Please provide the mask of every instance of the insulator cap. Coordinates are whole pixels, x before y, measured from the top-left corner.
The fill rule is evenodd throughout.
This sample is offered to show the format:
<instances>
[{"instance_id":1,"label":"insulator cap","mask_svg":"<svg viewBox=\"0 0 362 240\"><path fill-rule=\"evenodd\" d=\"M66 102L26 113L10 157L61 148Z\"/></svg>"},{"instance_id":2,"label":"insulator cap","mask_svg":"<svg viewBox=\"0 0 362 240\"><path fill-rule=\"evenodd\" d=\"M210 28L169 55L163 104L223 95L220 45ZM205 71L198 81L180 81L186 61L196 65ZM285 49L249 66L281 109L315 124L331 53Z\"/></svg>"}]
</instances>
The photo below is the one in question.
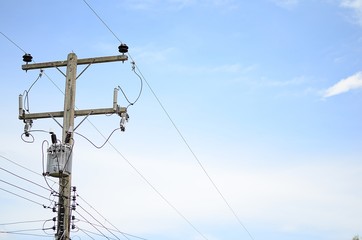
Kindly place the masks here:
<instances>
[{"instance_id":1,"label":"insulator cap","mask_svg":"<svg viewBox=\"0 0 362 240\"><path fill-rule=\"evenodd\" d=\"M27 54L27 52L24 56L23 54L23 61L27 63L31 62L33 58L31 55L32 54Z\"/></svg>"},{"instance_id":2,"label":"insulator cap","mask_svg":"<svg viewBox=\"0 0 362 240\"><path fill-rule=\"evenodd\" d=\"M120 53L122 53L123 54L128 52L128 46L125 44L121 44L118 48Z\"/></svg>"}]
</instances>

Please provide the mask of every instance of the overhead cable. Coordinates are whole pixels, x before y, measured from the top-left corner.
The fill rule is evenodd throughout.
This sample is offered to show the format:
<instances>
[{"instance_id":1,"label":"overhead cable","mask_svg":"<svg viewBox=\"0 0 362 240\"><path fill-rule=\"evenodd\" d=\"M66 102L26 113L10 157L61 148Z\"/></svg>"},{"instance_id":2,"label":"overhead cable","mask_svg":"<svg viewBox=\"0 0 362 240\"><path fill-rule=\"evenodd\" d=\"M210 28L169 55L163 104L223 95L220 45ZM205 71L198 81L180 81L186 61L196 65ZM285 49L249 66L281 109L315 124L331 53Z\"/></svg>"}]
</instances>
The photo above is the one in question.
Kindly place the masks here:
<instances>
[{"instance_id":1,"label":"overhead cable","mask_svg":"<svg viewBox=\"0 0 362 240\"><path fill-rule=\"evenodd\" d=\"M20 176L5 169L1 167L0 166L0 170L2 170L8 173L13 175L14 176L15 176L21 179L29 182L37 186L49 191L53 191L49 189L44 187L44 186L41 185L30 180Z\"/></svg>"},{"instance_id":2,"label":"overhead cable","mask_svg":"<svg viewBox=\"0 0 362 240\"><path fill-rule=\"evenodd\" d=\"M0 187L0 190L4 191L11 194L26 200L41 206L44 208L45 208L47 207L43 204L39 203L35 201L20 195L7 190Z\"/></svg>"},{"instance_id":3,"label":"overhead cable","mask_svg":"<svg viewBox=\"0 0 362 240\"><path fill-rule=\"evenodd\" d=\"M236 219L238 223L247 233L252 240L254 240L254 238L240 219L233 208L231 206L213 180L206 170L205 168L195 153L190 146L181 132L178 128L168 112L165 108L153 89L152 88L142 73L137 65L136 64L136 68L140 74L155 98L164 112L183 141L198 163L202 170L205 174L213 186L224 202L233 215ZM107 28L115 37L118 41L122 43L122 42L102 19L95 11L87 2L86 0L83 0L87 6L91 9L98 18ZM128 54L130 58L134 63L134 61L130 53L128 53Z\"/></svg>"},{"instance_id":4,"label":"overhead cable","mask_svg":"<svg viewBox=\"0 0 362 240\"><path fill-rule=\"evenodd\" d=\"M0 179L0 182L2 182L11 186L19 189L23 191L27 192L36 196L44 199L49 200L49 198L47 198L41 195L29 190L18 186L14 184L8 182L4 180ZM51 199L50 201L52 201Z\"/></svg>"},{"instance_id":5,"label":"overhead cable","mask_svg":"<svg viewBox=\"0 0 362 240\"><path fill-rule=\"evenodd\" d=\"M115 230L110 229L110 230L120 232L118 233L124 234L131 237L136 238L143 240L147 240L147 239L140 237L130 234L120 231L117 227L110 222L98 211L83 198L79 195L77 195L77 197L87 204L90 208L94 210L99 216L103 218L103 220L110 224L114 229L115 227Z\"/></svg>"}]
</instances>

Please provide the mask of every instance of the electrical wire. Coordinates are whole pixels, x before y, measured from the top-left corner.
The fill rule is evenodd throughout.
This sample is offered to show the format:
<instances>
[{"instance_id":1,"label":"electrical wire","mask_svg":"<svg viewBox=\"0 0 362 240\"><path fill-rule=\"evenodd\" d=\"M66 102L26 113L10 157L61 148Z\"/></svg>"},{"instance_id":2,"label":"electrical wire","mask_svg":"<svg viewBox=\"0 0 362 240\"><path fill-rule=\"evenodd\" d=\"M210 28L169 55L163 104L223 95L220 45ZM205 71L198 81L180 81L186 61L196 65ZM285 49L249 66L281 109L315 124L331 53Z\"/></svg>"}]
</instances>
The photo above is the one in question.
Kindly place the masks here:
<instances>
[{"instance_id":1,"label":"electrical wire","mask_svg":"<svg viewBox=\"0 0 362 240\"><path fill-rule=\"evenodd\" d=\"M92 209L101 217L114 228L117 230L113 230L111 229L109 230L120 232L118 233L124 234L131 237L137 238L143 240L147 240L147 239L133 235L120 231L117 227L110 222L91 205L83 198L78 194L77 193L77 197L81 199L84 202Z\"/></svg>"},{"instance_id":2,"label":"electrical wire","mask_svg":"<svg viewBox=\"0 0 362 240\"><path fill-rule=\"evenodd\" d=\"M0 233L5 234L11 234L18 235L29 236L42 237L51 238L49 237L54 238L53 236L42 235L38 234L24 233L15 232L7 231L0 231Z\"/></svg>"},{"instance_id":3,"label":"electrical wire","mask_svg":"<svg viewBox=\"0 0 362 240\"><path fill-rule=\"evenodd\" d=\"M39 176L45 177L43 175L36 172L32 170L17 163L4 156L0 154L0 156L1 158L6 160L11 163L28 171ZM55 183L57 182L49 178L47 178L47 180L52 181L54 183Z\"/></svg>"},{"instance_id":4,"label":"electrical wire","mask_svg":"<svg viewBox=\"0 0 362 240\"><path fill-rule=\"evenodd\" d=\"M37 175L41 175L40 174L32 170L21 165L17 163L2 155L0 155L0 157L18 166L19 167L20 167L29 171Z\"/></svg>"},{"instance_id":5,"label":"electrical wire","mask_svg":"<svg viewBox=\"0 0 362 240\"><path fill-rule=\"evenodd\" d=\"M11 186L19 189L23 191L27 192L36 196L44 199L49 200L49 199L41 195L34 192L18 186L7 181L0 179L0 182L2 182Z\"/></svg>"},{"instance_id":6,"label":"electrical wire","mask_svg":"<svg viewBox=\"0 0 362 240\"><path fill-rule=\"evenodd\" d=\"M30 220L28 221L15 222L5 223L0 223L0 226L12 225L21 224L34 223L39 222L43 222L48 220Z\"/></svg>"},{"instance_id":7,"label":"electrical wire","mask_svg":"<svg viewBox=\"0 0 362 240\"><path fill-rule=\"evenodd\" d=\"M138 95L134 101L132 102L129 100L126 94L123 89L119 86L118 87L121 91L122 93L129 105L125 108L128 109L128 107L134 105L139 99L142 93L143 89L143 81L141 77L135 70L135 62L133 61L131 62L132 66L132 70L140 80L140 90Z\"/></svg>"},{"instance_id":8,"label":"electrical wire","mask_svg":"<svg viewBox=\"0 0 362 240\"><path fill-rule=\"evenodd\" d=\"M104 147L105 145L109 140L115 131L116 132L118 130L122 130L119 128L117 128L113 130L103 144L99 146L95 145L92 141L83 135L77 132L73 132L76 134L82 137L95 147L95 148L100 149Z\"/></svg>"},{"instance_id":9,"label":"electrical wire","mask_svg":"<svg viewBox=\"0 0 362 240\"><path fill-rule=\"evenodd\" d=\"M203 165L195 153L190 146L181 132L178 128L168 112L165 108L160 100L157 96L155 92L150 85L142 73L137 65L135 65L136 68L140 74L147 85L149 89L159 104L177 132L199 165L216 191L222 199L230 211L237 221L240 226L246 231L250 238L250 239L254 240L254 238L246 227L242 222L223 194L221 192L219 188L211 177L208 173ZM87 0L83 0L86 4L93 12L98 18L107 28L116 38L121 44L122 42L115 34L95 11L86 1ZM130 53L128 53L128 55L133 62L135 62L134 61Z\"/></svg>"},{"instance_id":10,"label":"electrical wire","mask_svg":"<svg viewBox=\"0 0 362 240\"><path fill-rule=\"evenodd\" d=\"M79 207L91 217L106 230L114 236L119 240L120 240L116 235L105 226L90 213L81 206L82 205L77 204L78 208ZM130 240L126 235L122 235L127 239Z\"/></svg>"},{"instance_id":11,"label":"electrical wire","mask_svg":"<svg viewBox=\"0 0 362 240\"><path fill-rule=\"evenodd\" d=\"M12 40L6 35L2 32L0 32L4 37L14 45L25 54L26 54L26 51L23 49Z\"/></svg>"},{"instance_id":12,"label":"electrical wire","mask_svg":"<svg viewBox=\"0 0 362 240\"><path fill-rule=\"evenodd\" d=\"M29 94L32 88L41 77L42 77L43 71L44 70L40 69L40 72L37 78L36 79L31 85L28 89L29 90L25 90L23 95L25 95L24 100L24 105L25 109L23 109L27 112L29 112Z\"/></svg>"},{"instance_id":13,"label":"electrical wire","mask_svg":"<svg viewBox=\"0 0 362 240\"><path fill-rule=\"evenodd\" d=\"M46 190L51 191L50 189L46 188L43 186L30 180L20 176L5 169L1 167L0 166L0 170L4 171L23 180L26 181L27 181L33 184Z\"/></svg>"},{"instance_id":14,"label":"electrical wire","mask_svg":"<svg viewBox=\"0 0 362 240\"><path fill-rule=\"evenodd\" d=\"M171 208L175 210L177 214L183 218L188 224L206 240L208 240L208 238L201 233L182 213L164 197L148 180L141 174L139 170L132 165L131 162L122 155L117 148L113 147L115 146L109 142L109 143L116 152L134 169L149 186L166 202ZM88 6L98 17L107 27L111 32L115 35L102 19L96 13L91 7L85 0L83 0ZM106 139L104 135L99 131L93 123L91 123L89 119L87 119L103 138ZM140 72L138 67L136 65L136 68L140 73L144 80L146 80L143 76L144 75ZM57 87L63 94L65 93L59 89L61 88ZM55 86L56 84L52 81ZM146 81L147 85L149 86L149 85ZM121 42L117 37L116 38ZM132 60L134 63L133 59Z\"/></svg>"},{"instance_id":15,"label":"electrical wire","mask_svg":"<svg viewBox=\"0 0 362 240\"><path fill-rule=\"evenodd\" d=\"M87 233L89 232L80 228L77 228L89 237L94 240L95 240L95 239ZM92 234L94 234L93 232ZM95 235L97 235L96 233Z\"/></svg>"},{"instance_id":16,"label":"electrical wire","mask_svg":"<svg viewBox=\"0 0 362 240\"><path fill-rule=\"evenodd\" d=\"M0 233L9 233L7 234L12 233L19 233L23 232L36 231L48 230L51 229L51 228L47 229L24 229L20 230L6 231L0 231Z\"/></svg>"},{"instance_id":17,"label":"electrical wire","mask_svg":"<svg viewBox=\"0 0 362 240\"><path fill-rule=\"evenodd\" d=\"M20 195L7 190L0 187L0 190L2 190L6 192L21 198L36 204L42 206L43 208L47 208L45 205L37 202L28 198L24 197Z\"/></svg>"},{"instance_id":18,"label":"electrical wire","mask_svg":"<svg viewBox=\"0 0 362 240\"><path fill-rule=\"evenodd\" d=\"M208 238L203 234L201 232L194 224L174 206L161 192L157 190L155 186L137 169L118 149L110 142L109 141L110 146L120 155L137 174L151 187L167 205L173 209L184 221L188 223L188 225L196 231L200 236L206 240L208 240Z\"/></svg>"},{"instance_id":19,"label":"electrical wire","mask_svg":"<svg viewBox=\"0 0 362 240\"><path fill-rule=\"evenodd\" d=\"M111 240L116 240L113 238L111 238L98 233L87 230L81 228L77 228L84 233L89 237L92 239L96 239L89 235L92 234L96 236L99 236L104 237Z\"/></svg>"},{"instance_id":20,"label":"electrical wire","mask_svg":"<svg viewBox=\"0 0 362 240\"><path fill-rule=\"evenodd\" d=\"M117 36L110 28L97 13L88 3L86 0L83 0L83 1L90 9L97 17L104 25L113 35L121 44L122 42Z\"/></svg>"},{"instance_id":21,"label":"electrical wire","mask_svg":"<svg viewBox=\"0 0 362 240\"><path fill-rule=\"evenodd\" d=\"M5 38L20 50L25 54L27 54L27 52L17 44L5 34L2 32L0 32ZM64 93L51 78L44 72L43 73L59 91L63 93L64 96ZM36 63L34 60L31 62Z\"/></svg>"},{"instance_id":22,"label":"electrical wire","mask_svg":"<svg viewBox=\"0 0 362 240\"><path fill-rule=\"evenodd\" d=\"M111 231L119 233L124 234L130 237L135 238L142 240L148 240L148 239L141 237L136 236L131 234L125 233L115 229L107 228ZM103 228L102 226L94 223L91 223L94 225L98 227ZM79 221L82 222L88 223L85 221L80 219Z\"/></svg>"},{"instance_id":23,"label":"electrical wire","mask_svg":"<svg viewBox=\"0 0 362 240\"><path fill-rule=\"evenodd\" d=\"M89 224L96 230L102 235L100 236L106 237L104 238L111 239L108 237L94 225L88 220L80 213L76 210L74 211L78 214Z\"/></svg>"}]
</instances>

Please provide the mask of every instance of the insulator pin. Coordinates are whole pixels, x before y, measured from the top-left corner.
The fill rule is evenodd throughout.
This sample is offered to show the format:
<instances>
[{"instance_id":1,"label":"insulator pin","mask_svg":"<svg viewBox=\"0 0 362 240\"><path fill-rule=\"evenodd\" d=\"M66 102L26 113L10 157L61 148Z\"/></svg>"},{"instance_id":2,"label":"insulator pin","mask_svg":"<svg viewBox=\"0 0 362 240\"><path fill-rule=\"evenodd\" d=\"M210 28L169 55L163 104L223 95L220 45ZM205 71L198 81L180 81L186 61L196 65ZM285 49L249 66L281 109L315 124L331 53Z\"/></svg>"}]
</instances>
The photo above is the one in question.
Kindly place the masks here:
<instances>
[{"instance_id":1,"label":"insulator pin","mask_svg":"<svg viewBox=\"0 0 362 240\"><path fill-rule=\"evenodd\" d=\"M33 58L31 55L32 54L27 54L27 52L24 56L23 54L23 61L27 63L31 62Z\"/></svg>"},{"instance_id":2,"label":"insulator pin","mask_svg":"<svg viewBox=\"0 0 362 240\"><path fill-rule=\"evenodd\" d=\"M121 44L118 48L120 53L124 54L128 52L128 46L125 44Z\"/></svg>"}]
</instances>

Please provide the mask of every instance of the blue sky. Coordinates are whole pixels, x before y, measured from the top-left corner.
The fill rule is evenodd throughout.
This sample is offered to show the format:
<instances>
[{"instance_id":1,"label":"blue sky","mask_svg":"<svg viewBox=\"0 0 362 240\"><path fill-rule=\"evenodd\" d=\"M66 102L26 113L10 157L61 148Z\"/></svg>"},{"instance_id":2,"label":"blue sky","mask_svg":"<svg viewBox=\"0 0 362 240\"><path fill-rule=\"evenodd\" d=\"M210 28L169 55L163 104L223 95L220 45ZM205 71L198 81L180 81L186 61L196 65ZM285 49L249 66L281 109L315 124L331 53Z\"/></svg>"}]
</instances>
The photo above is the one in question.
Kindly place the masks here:
<instances>
[{"instance_id":1,"label":"blue sky","mask_svg":"<svg viewBox=\"0 0 362 240\"><path fill-rule=\"evenodd\" d=\"M13 0L2 1L0 9L0 41L2 86L0 97L2 102L0 164L0 188L13 192L42 204L49 204L49 192L8 173L4 169L47 187L43 178L26 169L42 174L42 142L51 140L47 133L34 132L35 143L26 143L20 138L25 124L18 119L18 97L38 78L39 70L21 71L23 50L33 55L35 63L64 60L71 51L81 58L118 55L119 39L128 45L132 58L193 152L186 145L145 82L140 100L128 109L130 119L124 132L116 132L104 148L97 149L77 134L75 138L72 180L80 195L79 204L108 227L112 228L102 216L122 231L151 240L251 239L326 240L351 239L362 232L362 194L360 190L362 171L362 112L361 108L362 92L362 0L263 0L247 1L225 0L131 0L87 1L114 33L116 37L110 32L82 0L54 2ZM77 81L76 105L79 109L112 107L113 88L120 84L130 99L136 99L140 89L140 82L129 61L124 63L94 64ZM0 232L33 229L52 226L47 220L53 218L56 213L0 189ZM64 77L55 69L46 69L29 94L30 112L62 111L63 101ZM119 125L119 116L92 116L76 130L100 146L106 137ZM79 215L88 215L79 209L77 227L80 231L72 233L73 239L105 239ZM61 129L52 119L34 121L33 130L55 131L60 139ZM251 235L240 225L205 174L197 161L198 159ZM39 239L33 236L0 233L0 239ZM161 193L198 231L193 228L156 193ZM21 186L46 198L38 198L6 183ZM120 92L117 100L122 107L128 104ZM8 225L3 223L33 221L37 222ZM89 214L86 219L98 224ZM43 230L29 232L44 235ZM92 231L89 237L82 231ZM85 68L79 65L78 72Z\"/></svg>"}]
</instances>

